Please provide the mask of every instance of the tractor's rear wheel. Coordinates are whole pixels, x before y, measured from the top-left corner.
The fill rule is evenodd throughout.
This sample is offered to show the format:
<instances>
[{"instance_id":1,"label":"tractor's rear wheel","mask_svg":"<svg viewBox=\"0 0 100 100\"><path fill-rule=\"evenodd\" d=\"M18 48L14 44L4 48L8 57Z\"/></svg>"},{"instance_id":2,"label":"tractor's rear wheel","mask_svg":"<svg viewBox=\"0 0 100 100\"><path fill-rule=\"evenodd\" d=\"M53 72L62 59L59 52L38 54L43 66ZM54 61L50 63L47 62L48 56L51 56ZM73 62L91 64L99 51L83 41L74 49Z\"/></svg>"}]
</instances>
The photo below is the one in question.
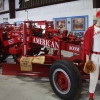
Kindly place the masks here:
<instances>
[{"instance_id":1,"label":"tractor's rear wheel","mask_svg":"<svg viewBox=\"0 0 100 100\"><path fill-rule=\"evenodd\" d=\"M53 90L57 96L64 100L73 100L78 99L76 98L80 95L82 88L82 79L80 73L77 68L72 62L63 60L59 60L54 63L53 64L50 69L49 77L51 86Z\"/></svg>"}]
</instances>

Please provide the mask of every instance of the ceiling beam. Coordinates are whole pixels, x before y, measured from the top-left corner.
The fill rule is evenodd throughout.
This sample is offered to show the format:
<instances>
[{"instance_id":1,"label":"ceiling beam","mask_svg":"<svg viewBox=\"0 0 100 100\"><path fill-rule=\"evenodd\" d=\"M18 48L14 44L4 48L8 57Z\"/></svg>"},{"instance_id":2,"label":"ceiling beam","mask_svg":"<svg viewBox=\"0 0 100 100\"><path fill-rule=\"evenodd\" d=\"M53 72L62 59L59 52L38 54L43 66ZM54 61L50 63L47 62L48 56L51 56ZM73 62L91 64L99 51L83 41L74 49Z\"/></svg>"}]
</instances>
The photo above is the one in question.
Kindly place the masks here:
<instances>
[{"instance_id":1,"label":"ceiling beam","mask_svg":"<svg viewBox=\"0 0 100 100\"><path fill-rule=\"evenodd\" d=\"M1 12L0 11L0 15L3 14L9 13L10 18L15 18L15 12L17 11L21 11L22 10L35 8L42 7L42 6L38 6L25 8L19 8L15 9L15 0L9 0L9 10ZM77 0L60 0L62 1L59 0L59 2L56 2L56 4L67 2L68 2L79 1ZM42 5L45 6L54 5L55 3L51 3L53 4L49 4L47 5L48 4ZM19 1L24 1L22 0L21 0Z\"/></svg>"},{"instance_id":2,"label":"ceiling beam","mask_svg":"<svg viewBox=\"0 0 100 100\"><path fill-rule=\"evenodd\" d=\"M28 9L36 8L46 6L58 4L68 2L79 1L77 0L59 0L55 2L43 4L42 5L40 4L41 5L29 6L27 6L29 7L25 6L26 5L30 2L31 2L31 0L27 2L26 2L22 0L20 0L20 2L22 5L23 6L23 4L25 7L23 7L22 7L15 10L18 11ZM34 1L35 0L33 0L33 1ZM39 0L39 2L40 2L40 1Z\"/></svg>"}]
</instances>

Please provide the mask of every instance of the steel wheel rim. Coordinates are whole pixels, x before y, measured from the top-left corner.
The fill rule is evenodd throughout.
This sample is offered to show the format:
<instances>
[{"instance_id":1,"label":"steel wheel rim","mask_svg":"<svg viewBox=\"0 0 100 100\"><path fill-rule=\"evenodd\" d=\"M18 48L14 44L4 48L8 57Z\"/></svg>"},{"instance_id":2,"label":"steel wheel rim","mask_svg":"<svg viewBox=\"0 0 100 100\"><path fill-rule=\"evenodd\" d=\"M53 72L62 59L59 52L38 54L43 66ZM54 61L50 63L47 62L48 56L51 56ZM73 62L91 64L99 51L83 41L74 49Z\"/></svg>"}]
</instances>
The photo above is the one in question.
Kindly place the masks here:
<instances>
[{"instance_id":1,"label":"steel wheel rim","mask_svg":"<svg viewBox=\"0 0 100 100\"><path fill-rule=\"evenodd\" d=\"M62 69L59 68L54 70L52 78L53 78L53 83L57 91L62 94L66 94L70 91L71 85L70 79L67 73ZM66 88L66 90L63 90L59 84L59 82L56 81L60 79L57 79L57 73L60 72L64 74L66 79L65 81L64 79L65 83L62 83L60 84L64 84ZM63 80L63 77L62 78ZM66 82L66 80L67 80L67 81ZM67 83L69 84L66 84ZM63 86L64 85L62 85L62 86Z\"/></svg>"}]
</instances>

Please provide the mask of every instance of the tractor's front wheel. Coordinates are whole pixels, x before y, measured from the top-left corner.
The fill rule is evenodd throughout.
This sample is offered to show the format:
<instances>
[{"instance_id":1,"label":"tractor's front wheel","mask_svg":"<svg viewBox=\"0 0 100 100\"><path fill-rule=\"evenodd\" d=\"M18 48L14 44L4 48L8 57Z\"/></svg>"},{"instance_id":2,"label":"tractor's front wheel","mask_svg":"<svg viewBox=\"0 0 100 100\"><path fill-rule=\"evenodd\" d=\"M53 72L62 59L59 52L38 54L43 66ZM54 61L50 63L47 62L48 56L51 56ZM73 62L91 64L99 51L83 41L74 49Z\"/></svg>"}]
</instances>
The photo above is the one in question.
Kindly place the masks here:
<instances>
[{"instance_id":1,"label":"tractor's front wheel","mask_svg":"<svg viewBox=\"0 0 100 100\"><path fill-rule=\"evenodd\" d=\"M53 90L57 96L64 100L74 100L80 95L82 88L82 81L80 73L77 68L72 62L63 60L58 60L60 61L56 61L55 64L54 62L50 69L49 77L51 86Z\"/></svg>"}]
</instances>

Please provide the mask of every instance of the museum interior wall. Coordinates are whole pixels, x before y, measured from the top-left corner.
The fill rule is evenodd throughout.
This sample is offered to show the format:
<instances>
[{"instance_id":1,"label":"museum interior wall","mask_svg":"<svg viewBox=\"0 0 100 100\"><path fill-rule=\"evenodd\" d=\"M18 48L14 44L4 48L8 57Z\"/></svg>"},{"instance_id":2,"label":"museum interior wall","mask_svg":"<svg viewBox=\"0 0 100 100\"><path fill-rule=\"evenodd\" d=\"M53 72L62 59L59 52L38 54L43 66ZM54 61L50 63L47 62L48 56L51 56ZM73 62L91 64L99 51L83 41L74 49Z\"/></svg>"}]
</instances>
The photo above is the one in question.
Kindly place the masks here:
<instances>
[{"instance_id":1,"label":"museum interior wall","mask_svg":"<svg viewBox=\"0 0 100 100\"><path fill-rule=\"evenodd\" d=\"M97 9L93 9L93 1L91 0L78 0L80 1L76 1L65 3L64 3L53 5L42 7L32 9L28 9L28 18L31 20L52 20L53 18L64 17L75 16L88 15L89 17L89 27L92 23L93 25L93 17L94 19L93 15L94 16ZM0 22L3 22L3 18L6 18L4 17L8 18L9 20L7 20L11 23L18 21L23 21L25 18L25 10L20 10L22 11L17 11L16 14L16 18L14 19L10 19L9 18L9 14L7 13L8 14L4 14L0 15ZM7 10L9 8L8 5L8 0L5 0L4 5L4 10ZM20 7L19 6L18 1L20 0L16 0L16 8Z\"/></svg>"}]
</instances>

